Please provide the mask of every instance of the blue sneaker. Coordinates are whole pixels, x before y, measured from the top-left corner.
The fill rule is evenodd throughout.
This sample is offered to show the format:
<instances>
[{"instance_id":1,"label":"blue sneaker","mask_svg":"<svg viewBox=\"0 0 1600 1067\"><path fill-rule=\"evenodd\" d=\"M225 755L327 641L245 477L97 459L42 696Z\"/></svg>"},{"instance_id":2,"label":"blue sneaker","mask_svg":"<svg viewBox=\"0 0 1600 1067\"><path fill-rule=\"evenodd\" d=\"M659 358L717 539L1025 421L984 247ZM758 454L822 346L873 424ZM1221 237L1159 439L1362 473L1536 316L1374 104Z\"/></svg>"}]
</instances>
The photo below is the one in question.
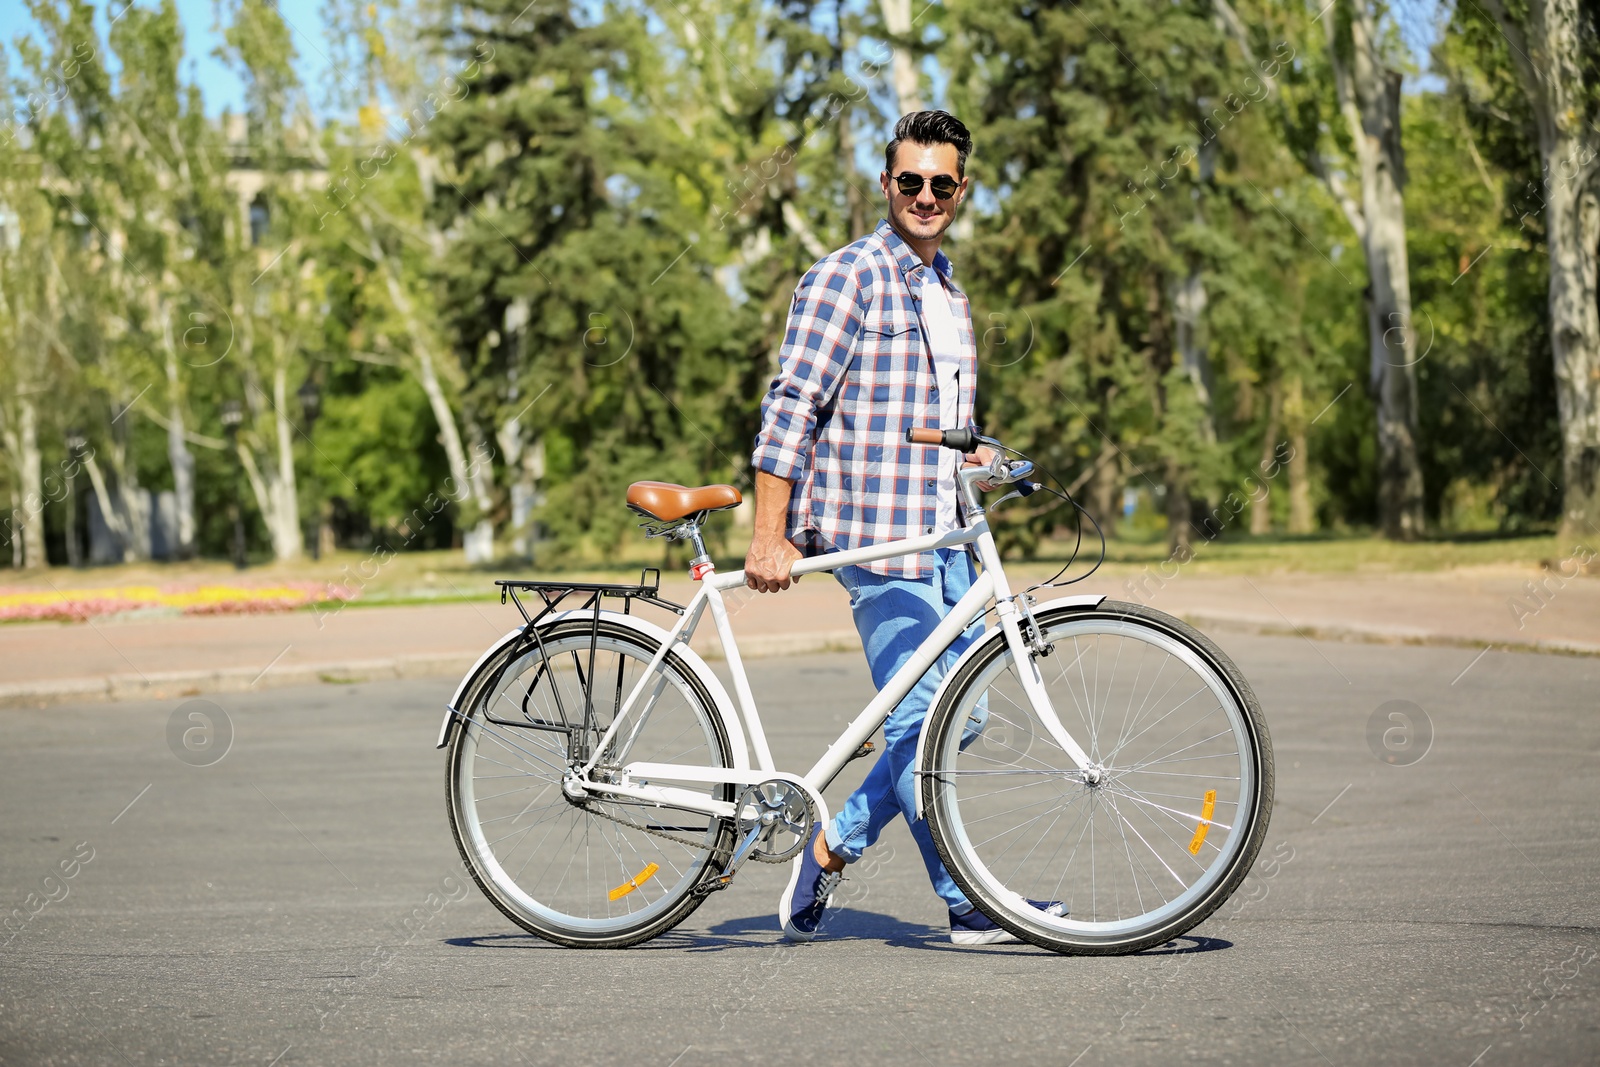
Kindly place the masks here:
<instances>
[{"instance_id":1,"label":"blue sneaker","mask_svg":"<svg viewBox=\"0 0 1600 1067\"><path fill-rule=\"evenodd\" d=\"M950 912L951 942L957 945L983 945L999 943L1015 943L1021 940L997 924L976 907L962 915ZM1062 902L1042 902L1029 899L1028 904L1052 916L1064 916L1068 911Z\"/></svg>"},{"instance_id":2,"label":"blue sneaker","mask_svg":"<svg viewBox=\"0 0 1600 1067\"><path fill-rule=\"evenodd\" d=\"M779 915L785 937L792 941L807 942L815 938L819 925L832 893L843 878L843 872L826 872L814 857L814 844L823 827L816 826L799 855L793 860L791 877L780 901Z\"/></svg>"}]
</instances>

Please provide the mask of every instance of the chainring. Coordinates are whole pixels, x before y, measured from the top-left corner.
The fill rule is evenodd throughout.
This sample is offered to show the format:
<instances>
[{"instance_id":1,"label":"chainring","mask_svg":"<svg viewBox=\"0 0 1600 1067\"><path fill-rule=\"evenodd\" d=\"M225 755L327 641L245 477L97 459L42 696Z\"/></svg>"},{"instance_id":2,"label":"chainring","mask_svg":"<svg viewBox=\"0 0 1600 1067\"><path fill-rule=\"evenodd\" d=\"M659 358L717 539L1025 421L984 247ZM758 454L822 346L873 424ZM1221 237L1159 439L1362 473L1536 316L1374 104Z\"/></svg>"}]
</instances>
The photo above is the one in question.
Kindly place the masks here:
<instances>
[{"instance_id":1,"label":"chainring","mask_svg":"<svg viewBox=\"0 0 1600 1067\"><path fill-rule=\"evenodd\" d=\"M741 792L736 802L736 830L741 840L759 825L765 828L762 837L752 849L751 858L764 862L781 862L789 860L799 853L809 839L815 816L810 799L805 790L792 783L775 779L747 787Z\"/></svg>"}]
</instances>

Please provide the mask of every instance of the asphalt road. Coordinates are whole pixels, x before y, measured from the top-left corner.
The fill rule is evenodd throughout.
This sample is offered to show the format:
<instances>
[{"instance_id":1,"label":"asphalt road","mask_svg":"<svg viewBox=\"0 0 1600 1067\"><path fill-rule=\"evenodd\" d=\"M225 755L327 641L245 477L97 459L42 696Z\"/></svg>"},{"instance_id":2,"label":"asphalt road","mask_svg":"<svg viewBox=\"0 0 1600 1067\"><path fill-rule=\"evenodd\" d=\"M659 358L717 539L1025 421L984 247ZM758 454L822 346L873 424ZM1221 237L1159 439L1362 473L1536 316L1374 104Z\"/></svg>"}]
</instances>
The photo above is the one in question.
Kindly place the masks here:
<instances>
[{"instance_id":1,"label":"asphalt road","mask_svg":"<svg viewBox=\"0 0 1600 1067\"><path fill-rule=\"evenodd\" d=\"M0 905L12 915L0 938L0 1064L621 1064L656 1067L705 1062L972 1064L1419 1064L1596 1063L1600 1054L1600 782L1600 659L1331 643L1219 633L1267 708L1278 762L1277 809L1260 865L1232 903L1174 947L1127 958L1066 958L1025 946L955 949L907 834L894 828L828 938L804 947L782 944L773 912L786 870L753 864L672 934L633 951L562 950L521 933L486 902L460 871L444 814L444 757L432 747L449 682L393 682L221 695L173 716L182 702L97 704L0 713ZM869 692L860 656L836 655L755 663L774 749L803 767ZM232 724L225 756L197 767L223 749L189 711Z\"/></svg>"}]
</instances>

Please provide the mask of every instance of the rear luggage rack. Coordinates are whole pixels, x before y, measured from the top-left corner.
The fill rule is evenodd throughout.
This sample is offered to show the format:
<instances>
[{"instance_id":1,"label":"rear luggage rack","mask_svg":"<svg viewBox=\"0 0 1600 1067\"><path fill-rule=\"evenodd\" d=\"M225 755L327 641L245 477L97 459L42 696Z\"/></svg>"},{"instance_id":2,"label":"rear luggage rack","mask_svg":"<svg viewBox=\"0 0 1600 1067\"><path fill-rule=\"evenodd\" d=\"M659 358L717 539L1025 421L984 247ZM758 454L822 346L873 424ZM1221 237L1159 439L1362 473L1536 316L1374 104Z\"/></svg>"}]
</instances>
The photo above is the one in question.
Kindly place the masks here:
<instances>
[{"instance_id":1,"label":"rear luggage rack","mask_svg":"<svg viewBox=\"0 0 1600 1067\"><path fill-rule=\"evenodd\" d=\"M513 654L506 659L487 691L493 692L499 683L499 677L526 651L536 645L548 659L538 623L556 611L571 597L578 598L573 613L590 613L589 646L586 671L576 650L572 652L584 693L584 704L580 721L573 722L564 709L560 709L560 722L534 719L524 707L525 723L488 717L490 721L503 726L529 727L567 733L571 739L573 757L580 761L587 757L588 738L594 727L593 687L585 680L594 676L603 601L606 597L623 600L623 614L630 614L633 601L640 601L681 615L686 608L659 596L660 571L656 568L643 568L638 585L564 581L497 580L503 605L510 599L526 622ZM518 595L519 590L523 593L534 592L543 603L543 609L533 616ZM616 699L621 700L620 675ZM524 695L524 705L531 688Z\"/></svg>"},{"instance_id":2,"label":"rear luggage rack","mask_svg":"<svg viewBox=\"0 0 1600 1067\"><path fill-rule=\"evenodd\" d=\"M610 597L623 600L623 614L631 614L632 601L636 600L680 614L686 610L683 606L662 598L659 593L660 573L659 568L643 568L639 584L590 583L566 581L496 580L495 584L501 588L501 603L505 604L508 597L529 625L534 625L546 616L556 611L569 596L577 593L583 600L574 610L592 610L597 627L602 598ZM518 590L537 593L545 607L535 616L531 616L517 594Z\"/></svg>"}]
</instances>

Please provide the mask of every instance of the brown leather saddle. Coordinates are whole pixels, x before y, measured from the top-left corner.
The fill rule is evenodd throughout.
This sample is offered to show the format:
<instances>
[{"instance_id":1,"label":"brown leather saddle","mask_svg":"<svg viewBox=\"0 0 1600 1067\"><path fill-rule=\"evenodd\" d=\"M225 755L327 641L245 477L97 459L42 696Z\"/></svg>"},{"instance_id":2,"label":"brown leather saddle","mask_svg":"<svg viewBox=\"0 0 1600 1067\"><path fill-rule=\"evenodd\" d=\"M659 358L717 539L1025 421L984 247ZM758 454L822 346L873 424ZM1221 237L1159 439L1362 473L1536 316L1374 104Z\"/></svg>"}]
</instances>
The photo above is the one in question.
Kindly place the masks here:
<instances>
[{"instance_id":1,"label":"brown leather saddle","mask_svg":"<svg viewBox=\"0 0 1600 1067\"><path fill-rule=\"evenodd\" d=\"M727 485L713 485L698 487L687 487L671 483L651 481L639 481L629 486L626 499L629 508L644 517L665 523L677 522L700 513L722 510L736 506L742 502L742 495L735 487Z\"/></svg>"}]
</instances>

